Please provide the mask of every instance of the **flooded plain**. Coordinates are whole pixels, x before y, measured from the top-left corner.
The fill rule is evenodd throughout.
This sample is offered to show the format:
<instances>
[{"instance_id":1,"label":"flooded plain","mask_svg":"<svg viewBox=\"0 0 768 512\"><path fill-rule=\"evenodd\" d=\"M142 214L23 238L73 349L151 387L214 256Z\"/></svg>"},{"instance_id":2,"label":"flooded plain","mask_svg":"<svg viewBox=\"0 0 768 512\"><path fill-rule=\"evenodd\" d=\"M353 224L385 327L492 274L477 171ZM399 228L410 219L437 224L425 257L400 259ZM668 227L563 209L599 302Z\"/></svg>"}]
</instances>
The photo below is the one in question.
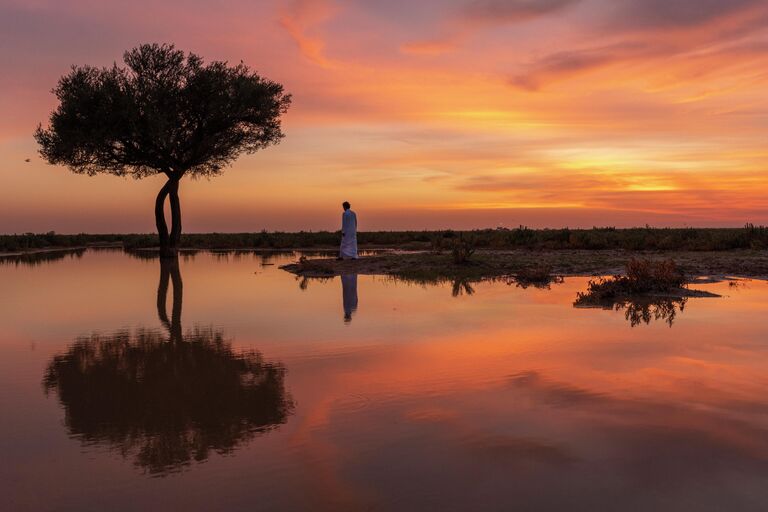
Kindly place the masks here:
<instances>
[{"instance_id":1,"label":"flooded plain","mask_svg":"<svg viewBox=\"0 0 768 512\"><path fill-rule=\"evenodd\" d=\"M373 276L346 275L330 279L299 279L277 267L298 258L298 254L208 253L184 254L176 265L115 250L90 250L44 258L0 261L0 511L91 510L448 511L565 510L766 510L768 499L768 282L756 280L704 282L694 286L722 297L615 304L600 308L573 307L578 292L586 290L587 277L570 277L547 288L519 287L507 282L420 284Z\"/></svg>"}]
</instances>

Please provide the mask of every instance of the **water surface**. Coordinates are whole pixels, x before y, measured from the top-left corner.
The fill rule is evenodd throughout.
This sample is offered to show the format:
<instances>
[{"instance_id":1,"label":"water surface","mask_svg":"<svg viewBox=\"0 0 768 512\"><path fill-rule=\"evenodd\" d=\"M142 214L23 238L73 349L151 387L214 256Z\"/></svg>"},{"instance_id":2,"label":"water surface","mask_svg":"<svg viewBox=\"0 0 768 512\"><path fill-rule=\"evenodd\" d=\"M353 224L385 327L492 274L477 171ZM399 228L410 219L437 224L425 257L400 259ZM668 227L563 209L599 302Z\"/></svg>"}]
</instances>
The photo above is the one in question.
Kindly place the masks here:
<instances>
[{"instance_id":1,"label":"water surface","mask_svg":"<svg viewBox=\"0 0 768 512\"><path fill-rule=\"evenodd\" d=\"M93 250L43 259L0 263L0 499L1 510L343 510L765 510L768 504L768 284L759 280L696 285L723 297L619 305L605 309L572 307L577 293L585 289L588 278L570 278L545 290L503 283L421 285L378 277L349 275L325 280L301 280L277 268L297 255L220 254L200 252L163 267L156 258L105 250Z\"/></svg>"}]
</instances>

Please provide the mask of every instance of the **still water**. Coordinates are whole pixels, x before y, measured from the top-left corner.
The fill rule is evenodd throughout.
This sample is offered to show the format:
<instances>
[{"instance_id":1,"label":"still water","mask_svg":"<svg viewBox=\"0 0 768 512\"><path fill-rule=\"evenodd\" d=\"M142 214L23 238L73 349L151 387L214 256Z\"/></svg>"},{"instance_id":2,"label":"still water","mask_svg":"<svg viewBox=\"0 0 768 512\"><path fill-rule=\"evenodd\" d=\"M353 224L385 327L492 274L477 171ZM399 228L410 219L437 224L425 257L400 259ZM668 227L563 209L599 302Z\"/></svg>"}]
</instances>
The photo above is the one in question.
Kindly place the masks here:
<instances>
[{"instance_id":1,"label":"still water","mask_svg":"<svg viewBox=\"0 0 768 512\"><path fill-rule=\"evenodd\" d=\"M576 294L586 288L587 278L572 277L547 289L522 288L506 283L422 285L366 275L303 281L277 268L298 255L221 254L201 253L181 257L178 265L161 265L158 259L105 250L91 250L46 261L3 261L0 270L0 511L94 510L445 511L570 510L767 510L768 496L768 283L758 280L701 284L695 287L723 296L657 304L621 304L609 309L572 307Z\"/></svg>"}]
</instances>

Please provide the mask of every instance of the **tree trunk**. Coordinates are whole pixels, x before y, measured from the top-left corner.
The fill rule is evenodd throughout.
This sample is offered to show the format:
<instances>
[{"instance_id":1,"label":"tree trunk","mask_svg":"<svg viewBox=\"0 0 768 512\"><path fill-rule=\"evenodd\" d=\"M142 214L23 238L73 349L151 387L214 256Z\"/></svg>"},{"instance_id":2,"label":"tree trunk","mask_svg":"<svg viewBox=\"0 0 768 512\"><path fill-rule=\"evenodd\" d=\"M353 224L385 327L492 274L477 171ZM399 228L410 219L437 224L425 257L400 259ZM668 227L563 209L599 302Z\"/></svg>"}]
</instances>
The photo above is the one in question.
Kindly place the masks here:
<instances>
[{"instance_id":1,"label":"tree trunk","mask_svg":"<svg viewBox=\"0 0 768 512\"><path fill-rule=\"evenodd\" d=\"M179 183L179 179L173 179L169 191L169 195L171 211L171 222L170 245L174 253L178 248L180 241L182 227L181 222L181 216L180 203L178 193Z\"/></svg>"},{"instance_id":2,"label":"tree trunk","mask_svg":"<svg viewBox=\"0 0 768 512\"><path fill-rule=\"evenodd\" d=\"M156 199L155 208L155 219L159 238L160 254L162 258L174 257L177 253L181 235L181 216L180 203L178 193L179 181L179 177L170 177L159 192ZM169 234L168 226L165 217L164 207L166 198L170 198L171 222L171 229Z\"/></svg>"},{"instance_id":3,"label":"tree trunk","mask_svg":"<svg viewBox=\"0 0 768 512\"><path fill-rule=\"evenodd\" d=\"M160 252L160 257L168 257L174 254L171 250L168 228L165 218L164 206L165 200L169 193L171 181L169 180L160 190L157 196L155 206L155 220L159 238Z\"/></svg>"}]
</instances>

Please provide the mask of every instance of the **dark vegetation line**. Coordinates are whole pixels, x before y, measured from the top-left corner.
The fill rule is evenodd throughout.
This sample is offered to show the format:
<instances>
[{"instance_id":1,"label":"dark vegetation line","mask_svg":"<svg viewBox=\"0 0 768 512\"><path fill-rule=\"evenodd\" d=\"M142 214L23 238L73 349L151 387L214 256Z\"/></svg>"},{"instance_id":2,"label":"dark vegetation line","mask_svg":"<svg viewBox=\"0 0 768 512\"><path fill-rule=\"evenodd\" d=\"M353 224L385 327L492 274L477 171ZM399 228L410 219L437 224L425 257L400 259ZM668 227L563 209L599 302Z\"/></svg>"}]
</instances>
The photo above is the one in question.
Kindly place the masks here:
<instances>
[{"instance_id":1,"label":"dark vegetation line","mask_svg":"<svg viewBox=\"0 0 768 512\"><path fill-rule=\"evenodd\" d=\"M629 250L720 251L738 249L768 249L768 227L748 225L742 228L653 228L531 229L524 227L513 229L488 229L468 231L375 231L358 233L358 241L361 246L407 249L440 250L454 248L458 239L466 240L470 247L480 249L599 250ZM339 232L262 232L251 233L181 234L180 247L198 249L263 249L334 248L339 244ZM0 251L9 252L51 248L83 247L93 245L120 245L128 249L157 248L157 236L153 234L58 234L50 232L43 234L27 234L0 235Z\"/></svg>"}]
</instances>

